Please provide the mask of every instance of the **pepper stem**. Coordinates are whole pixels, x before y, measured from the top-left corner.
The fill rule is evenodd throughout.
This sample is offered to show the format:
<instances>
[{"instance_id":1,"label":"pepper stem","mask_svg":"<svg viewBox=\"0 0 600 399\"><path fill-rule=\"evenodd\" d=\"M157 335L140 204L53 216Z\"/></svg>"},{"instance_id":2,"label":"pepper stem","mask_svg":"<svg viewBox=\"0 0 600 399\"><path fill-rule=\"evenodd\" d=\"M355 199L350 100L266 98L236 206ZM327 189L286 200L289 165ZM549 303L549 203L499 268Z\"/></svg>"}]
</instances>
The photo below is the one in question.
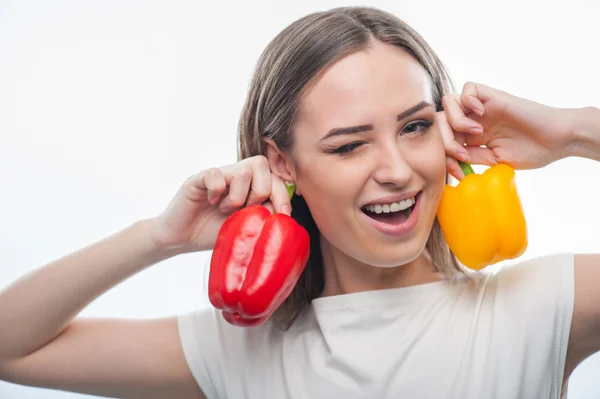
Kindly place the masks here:
<instances>
[{"instance_id":1,"label":"pepper stem","mask_svg":"<svg viewBox=\"0 0 600 399\"><path fill-rule=\"evenodd\" d=\"M468 163L458 160L458 163L465 176L470 175L468 174L473 174L475 173L471 165Z\"/></svg>"},{"instance_id":2,"label":"pepper stem","mask_svg":"<svg viewBox=\"0 0 600 399\"><path fill-rule=\"evenodd\" d=\"M287 182L284 182L290 199L292 198L295 191L296 186L295 183L285 181Z\"/></svg>"}]
</instances>

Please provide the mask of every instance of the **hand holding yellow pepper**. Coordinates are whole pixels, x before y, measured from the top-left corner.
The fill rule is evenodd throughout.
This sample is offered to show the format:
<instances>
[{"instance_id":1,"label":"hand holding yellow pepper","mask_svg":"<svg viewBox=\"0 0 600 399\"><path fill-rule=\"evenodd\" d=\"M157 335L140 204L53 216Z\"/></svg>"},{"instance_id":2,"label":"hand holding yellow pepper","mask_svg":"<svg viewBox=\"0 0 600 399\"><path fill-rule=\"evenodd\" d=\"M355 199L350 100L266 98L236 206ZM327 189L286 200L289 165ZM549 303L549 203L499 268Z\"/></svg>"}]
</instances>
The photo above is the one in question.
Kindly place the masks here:
<instances>
[{"instance_id":1,"label":"hand holding yellow pepper","mask_svg":"<svg viewBox=\"0 0 600 399\"><path fill-rule=\"evenodd\" d=\"M515 258L523 254L527 246L527 232L525 219L514 181L515 170L507 164L499 164L491 167L482 174L475 174L470 164L458 161L465 176L456 187L445 185L437 214L445 238L451 250L462 264L476 270L503 260Z\"/></svg>"}]
</instances>

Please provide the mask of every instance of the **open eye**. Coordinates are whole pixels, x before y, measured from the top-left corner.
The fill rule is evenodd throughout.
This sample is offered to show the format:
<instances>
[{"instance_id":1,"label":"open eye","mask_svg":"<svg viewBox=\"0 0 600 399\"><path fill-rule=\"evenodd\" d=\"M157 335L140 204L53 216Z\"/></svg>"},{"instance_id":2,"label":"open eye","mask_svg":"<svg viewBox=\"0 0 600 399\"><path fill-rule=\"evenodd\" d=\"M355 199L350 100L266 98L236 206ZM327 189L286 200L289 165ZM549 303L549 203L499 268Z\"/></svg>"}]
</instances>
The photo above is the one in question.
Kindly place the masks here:
<instances>
[{"instance_id":1,"label":"open eye","mask_svg":"<svg viewBox=\"0 0 600 399\"><path fill-rule=\"evenodd\" d=\"M416 135L426 132L433 124L433 121L429 121L423 120L424 121L419 121L408 123L402 131L403 134Z\"/></svg>"}]
</instances>

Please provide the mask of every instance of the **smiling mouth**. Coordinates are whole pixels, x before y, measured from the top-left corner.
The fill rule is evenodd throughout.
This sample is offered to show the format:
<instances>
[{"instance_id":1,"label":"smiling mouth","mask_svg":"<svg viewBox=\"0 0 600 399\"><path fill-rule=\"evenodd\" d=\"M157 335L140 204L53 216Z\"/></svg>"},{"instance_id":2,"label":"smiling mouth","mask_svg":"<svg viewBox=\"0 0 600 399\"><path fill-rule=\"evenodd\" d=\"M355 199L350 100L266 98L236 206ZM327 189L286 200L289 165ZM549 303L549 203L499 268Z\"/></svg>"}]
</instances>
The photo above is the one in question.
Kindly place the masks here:
<instances>
[{"instance_id":1,"label":"smiling mouth","mask_svg":"<svg viewBox=\"0 0 600 399\"><path fill-rule=\"evenodd\" d=\"M420 199L421 191L418 194L411 198L398 202L386 204L369 205L361 207L361 211L371 218L381 223L391 224L395 225L403 223L408 219L415 207L416 202Z\"/></svg>"}]
</instances>

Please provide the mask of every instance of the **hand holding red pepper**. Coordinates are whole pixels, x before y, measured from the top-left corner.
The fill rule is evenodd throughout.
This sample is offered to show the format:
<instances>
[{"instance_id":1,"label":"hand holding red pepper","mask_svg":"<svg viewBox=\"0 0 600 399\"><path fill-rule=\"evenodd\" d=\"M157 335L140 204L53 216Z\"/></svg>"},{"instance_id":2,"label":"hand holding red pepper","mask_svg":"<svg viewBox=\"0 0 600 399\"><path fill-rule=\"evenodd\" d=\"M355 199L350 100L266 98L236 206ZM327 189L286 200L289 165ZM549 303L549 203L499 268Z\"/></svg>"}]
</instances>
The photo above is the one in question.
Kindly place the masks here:
<instances>
[{"instance_id":1,"label":"hand holding red pepper","mask_svg":"<svg viewBox=\"0 0 600 399\"><path fill-rule=\"evenodd\" d=\"M188 178L183 184L164 212L154 220L152 235L157 246L176 253L210 250L214 247L218 232L225 221L233 212L245 206L260 204L267 205L279 213L291 214L291 205L288 192L283 181L271 173L267 159L263 156L254 156L230 165L205 170Z\"/></svg>"},{"instance_id":2,"label":"hand holding red pepper","mask_svg":"<svg viewBox=\"0 0 600 399\"><path fill-rule=\"evenodd\" d=\"M227 166L205 170L187 179L164 212L153 221L151 234L158 248L172 255L187 252L214 249L210 271L209 296L213 305L222 310L226 320L235 325L258 325L265 321L289 294L307 262L309 250L309 235L292 217L290 197L292 193L278 177L271 173L267 159L263 156L255 156Z\"/></svg>"}]
</instances>

